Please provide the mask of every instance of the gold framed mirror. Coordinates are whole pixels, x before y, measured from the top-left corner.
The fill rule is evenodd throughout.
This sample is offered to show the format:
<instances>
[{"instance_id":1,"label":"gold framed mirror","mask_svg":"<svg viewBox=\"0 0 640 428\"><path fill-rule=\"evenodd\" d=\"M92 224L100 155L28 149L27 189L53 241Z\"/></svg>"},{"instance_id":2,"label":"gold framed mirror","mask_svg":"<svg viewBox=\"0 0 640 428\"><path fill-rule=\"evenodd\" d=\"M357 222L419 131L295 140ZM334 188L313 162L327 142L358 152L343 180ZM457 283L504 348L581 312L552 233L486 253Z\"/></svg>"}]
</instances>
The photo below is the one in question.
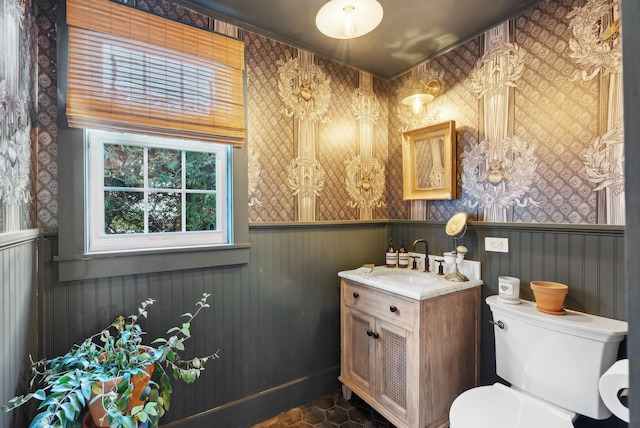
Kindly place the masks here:
<instances>
[{"instance_id":1,"label":"gold framed mirror","mask_svg":"<svg viewBox=\"0 0 640 428\"><path fill-rule=\"evenodd\" d=\"M403 200L450 200L456 198L456 143L455 120L446 122L410 131L404 132L402 142L403 170Z\"/></svg>"}]
</instances>

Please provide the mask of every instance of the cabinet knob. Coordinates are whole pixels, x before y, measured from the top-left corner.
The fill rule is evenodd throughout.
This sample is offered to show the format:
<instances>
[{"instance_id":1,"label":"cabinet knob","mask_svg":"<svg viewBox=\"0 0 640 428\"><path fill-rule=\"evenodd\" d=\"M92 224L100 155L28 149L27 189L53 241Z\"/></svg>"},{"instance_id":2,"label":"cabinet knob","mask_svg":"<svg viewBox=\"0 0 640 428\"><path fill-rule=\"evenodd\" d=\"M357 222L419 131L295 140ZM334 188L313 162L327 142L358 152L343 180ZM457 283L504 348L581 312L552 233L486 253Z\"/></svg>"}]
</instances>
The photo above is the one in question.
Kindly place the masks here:
<instances>
[{"instance_id":1,"label":"cabinet knob","mask_svg":"<svg viewBox=\"0 0 640 428\"><path fill-rule=\"evenodd\" d=\"M373 332L371 330L367 330L366 334L371 337L372 335L373 337Z\"/></svg>"},{"instance_id":2,"label":"cabinet knob","mask_svg":"<svg viewBox=\"0 0 640 428\"><path fill-rule=\"evenodd\" d=\"M397 311L397 307L393 305L391 305L389 309L392 313L395 313Z\"/></svg>"},{"instance_id":3,"label":"cabinet knob","mask_svg":"<svg viewBox=\"0 0 640 428\"><path fill-rule=\"evenodd\" d=\"M375 332L373 332L373 338L377 339L378 337L379 339L379 333Z\"/></svg>"},{"instance_id":4,"label":"cabinet knob","mask_svg":"<svg viewBox=\"0 0 640 428\"><path fill-rule=\"evenodd\" d=\"M359 299L359 293L357 292L353 292L353 297L357 299L358 297Z\"/></svg>"}]
</instances>

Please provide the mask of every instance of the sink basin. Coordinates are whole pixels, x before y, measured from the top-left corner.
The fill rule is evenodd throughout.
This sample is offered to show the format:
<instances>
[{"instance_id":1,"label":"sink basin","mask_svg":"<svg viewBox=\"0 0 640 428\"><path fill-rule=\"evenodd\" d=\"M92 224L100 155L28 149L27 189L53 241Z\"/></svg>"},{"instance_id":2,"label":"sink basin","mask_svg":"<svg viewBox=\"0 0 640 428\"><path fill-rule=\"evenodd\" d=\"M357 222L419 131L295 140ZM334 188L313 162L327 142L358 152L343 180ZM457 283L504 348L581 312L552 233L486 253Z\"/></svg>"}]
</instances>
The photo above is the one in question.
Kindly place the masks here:
<instances>
[{"instance_id":1,"label":"sink basin","mask_svg":"<svg viewBox=\"0 0 640 428\"><path fill-rule=\"evenodd\" d=\"M396 268L389 268L382 267L374 269L370 274L375 277L392 279L397 281L416 282L423 282L421 281L431 282L435 280L431 274L427 272L423 272L419 270Z\"/></svg>"},{"instance_id":2,"label":"sink basin","mask_svg":"<svg viewBox=\"0 0 640 428\"><path fill-rule=\"evenodd\" d=\"M376 275L380 280L387 280L397 282L415 284L429 284L434 282L434 279L426 273L420 273L416 272L415 274L404 272L394 272L392 273L387 273Z\"/></svg>"}]
</instances>

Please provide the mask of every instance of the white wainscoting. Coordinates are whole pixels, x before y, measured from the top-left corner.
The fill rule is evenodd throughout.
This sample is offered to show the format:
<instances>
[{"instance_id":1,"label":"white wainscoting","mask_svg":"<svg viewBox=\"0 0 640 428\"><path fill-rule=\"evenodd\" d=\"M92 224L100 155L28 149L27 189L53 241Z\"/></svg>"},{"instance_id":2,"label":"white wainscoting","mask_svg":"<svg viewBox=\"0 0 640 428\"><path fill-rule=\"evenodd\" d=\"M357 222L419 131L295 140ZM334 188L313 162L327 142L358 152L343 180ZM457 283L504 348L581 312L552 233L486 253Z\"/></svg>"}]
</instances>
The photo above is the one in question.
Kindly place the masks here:
<instances>
[{"instance_id":1,"label":"white wainscoting","mask_svg":"<svg viewBox=\"0 0 640 428\"><path fill-rule=\"evenodd\" d=\"M0 234L0 320L2 327L0 353L0 404L5 405L14 395L25 392L25 369L28 364L28 355L37 352L38 323L37 314L37 265L38 241L41 231L36 229ZM27 426L22 410L8 413L0 412L0 427L10 427Z\"/></svg>"}]
</instances>

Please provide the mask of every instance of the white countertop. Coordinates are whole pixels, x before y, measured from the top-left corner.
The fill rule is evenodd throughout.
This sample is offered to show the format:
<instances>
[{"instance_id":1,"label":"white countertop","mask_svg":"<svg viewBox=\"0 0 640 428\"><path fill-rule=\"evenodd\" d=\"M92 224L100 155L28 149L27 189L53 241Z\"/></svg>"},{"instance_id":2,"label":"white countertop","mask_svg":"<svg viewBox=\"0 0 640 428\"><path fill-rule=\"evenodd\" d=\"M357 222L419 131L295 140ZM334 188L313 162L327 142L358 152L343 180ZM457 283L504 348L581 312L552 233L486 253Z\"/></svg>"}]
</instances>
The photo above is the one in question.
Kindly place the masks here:
<instances>
[{"instance_id":1,"label":"white countertop","mask_svg":"<svg viewBox=\"0 0 640 428\"><path fill-rule=\"evenodd\" d=\"M385 266L375 266L372 271L366 273L357 269L344 271L338 273L339 277L370 286L382 290L417 300L423 300L450 293L479 286L483 284L482 280L478 279L474 279L463 282L456 282L445 280L444 276L435 274L431 272L427 273L407 268L388 268Z\"/></svg>"}]
</instances>

